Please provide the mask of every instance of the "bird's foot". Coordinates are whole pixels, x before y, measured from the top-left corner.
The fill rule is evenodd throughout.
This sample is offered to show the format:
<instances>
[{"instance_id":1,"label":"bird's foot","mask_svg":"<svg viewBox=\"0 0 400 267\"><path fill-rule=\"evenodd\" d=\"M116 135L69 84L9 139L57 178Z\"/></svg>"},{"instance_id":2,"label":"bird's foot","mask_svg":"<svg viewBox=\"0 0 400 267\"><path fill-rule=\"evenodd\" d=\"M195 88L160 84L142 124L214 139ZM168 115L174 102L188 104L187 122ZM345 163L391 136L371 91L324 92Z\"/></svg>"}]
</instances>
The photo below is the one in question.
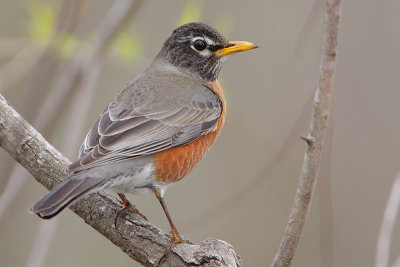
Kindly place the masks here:
<instances>
[{"instance_id":1,"label":"bird's foot","mask_svg":"<svg viewBox=\"0 0 400 267\"><path fill-rule=\"evenodd\" d=\"M172 251L172 250L177 244L181 244L185 243L187 244L194 245L194 243L182 237L176 229L171 231L171 235L172 235L171 241L169 245L163 254L159 261L158 266L161 266L161 264Z\"/></svg>"},{"instance_id":2,"label":"bird's foot","mask_svg":"<svg viewBox=\"0 0 400 267\"><path fill-rule=\"evenodd\" d=\"M172 236L171 243L169 247L169 251L170 250L177 244L181 244L184 243L193 245L194 243L190 241L189 240L184 238L176 231L172 231L170 232Z\"/></svg>"},{"instance_id":3,"label":"bird's foot","mask_svg":"<svg viewBox=\"0 0 400 267\"><path fill-rule=\"evenodd\" d=\"M136 206L122 194L118 194L122 200L124 207L117 212L114 223L116 228L117 228L117 221L120 217L126 213L126 212L131 211L136 214L143 218L144 220L148 221L147 217L142 213L138 210Z\"/></svg>"}]
</instances>

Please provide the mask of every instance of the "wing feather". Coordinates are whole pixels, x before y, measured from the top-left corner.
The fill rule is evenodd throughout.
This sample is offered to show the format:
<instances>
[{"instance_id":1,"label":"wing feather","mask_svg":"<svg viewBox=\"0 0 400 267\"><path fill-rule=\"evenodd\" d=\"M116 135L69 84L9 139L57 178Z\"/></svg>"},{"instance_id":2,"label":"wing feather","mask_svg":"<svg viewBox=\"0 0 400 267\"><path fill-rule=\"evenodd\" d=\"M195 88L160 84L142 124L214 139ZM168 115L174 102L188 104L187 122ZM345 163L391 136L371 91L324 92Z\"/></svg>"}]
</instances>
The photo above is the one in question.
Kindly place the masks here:
<instances>
[{"instance_id":1,"label":"wing feather","mask_svg":"<svg viewBox=\"0 0 400 267\"><path fill-rule=\"evenodd\" d=\"M200 83L195 86L190 80L181 82L180 94L175 94L177 98L167 97L161 98L162 89L153 88L153 91L147 89L139 80L131 84L116 97L101 115L87 135L80 149L80 159L69 166L69 170L75 172L105 164L153 154L169 148L186 144L191 142L203 135L215 130L216 125L221 113L221 99L206 86ZM164 81L163 88L170 86L176 86L176 77L173 79ZM139 93L134 91L142 91Z\"/></svg>"}]
</instances>

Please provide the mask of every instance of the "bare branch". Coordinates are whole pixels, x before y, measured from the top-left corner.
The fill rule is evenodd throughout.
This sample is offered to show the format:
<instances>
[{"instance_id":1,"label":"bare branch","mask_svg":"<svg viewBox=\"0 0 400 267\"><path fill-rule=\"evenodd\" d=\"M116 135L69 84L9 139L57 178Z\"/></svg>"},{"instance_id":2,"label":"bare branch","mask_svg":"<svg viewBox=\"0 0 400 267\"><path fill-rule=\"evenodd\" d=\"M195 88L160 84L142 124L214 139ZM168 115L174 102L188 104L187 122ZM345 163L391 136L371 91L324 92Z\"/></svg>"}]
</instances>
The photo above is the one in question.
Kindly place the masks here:
<instances>
[{"instance_id":1,"label":"bare branch","mask_svg":"<svg viewBox=\"0 0 400 267\"><path fill-rule=\"evenodd\" d=\"M278 251L272 264L273 267L278 266L290 266L294 256L309 210L321 159L322 149L327 129L329 111L333 86L333 81L336 62L336 53L339 28L340 8L341 0L327 0L323 44L318 86L315 92L312 119L308 135L305 141L313 141L308 144L302 168L294 202L284 234Z\"/></svg>"},{"instance_id":2,"label":"bare branch","mask_svg":"<svg viewBox=\"0 0 400 267\"><path fill-rule=\"evenodd\" d=\"M377 250L376 254L375 267L387 267L389 266L391 239L399 208L400 204L400 172L393 183L391 192L385 209L380 230L377 245ZM398 260L395 261L398 262Z\"/></svg>"},{"instance_id":3,"label":"bare branch","mask_svg":"<svg viewBox=\"0 0 400 267\"><path fill-rule=\"evenodd\" d=\"M114 225L114 219L117 212L122 207L115 198L104 192L87 195L73 205L71 209L82 218L91 226L119 247L133 259L147 266L157 266L159 260L170 243L170 236L148 222L142 220L134 215L127 214L124 223L120 223L116 229ZM17 161L23 166L41 183L49 189L53 188L67 176L66 169L70 161L52 146L28 123L11 107L7 103L5 99L0 94L0 145ZM177 245L163 262L163 266L187 266L191 265L208 266L237 266L241 264L240 258L234 251L232 246L224 241L209 239L199 245L181 244Z\"/></svg>"}]
</instances>

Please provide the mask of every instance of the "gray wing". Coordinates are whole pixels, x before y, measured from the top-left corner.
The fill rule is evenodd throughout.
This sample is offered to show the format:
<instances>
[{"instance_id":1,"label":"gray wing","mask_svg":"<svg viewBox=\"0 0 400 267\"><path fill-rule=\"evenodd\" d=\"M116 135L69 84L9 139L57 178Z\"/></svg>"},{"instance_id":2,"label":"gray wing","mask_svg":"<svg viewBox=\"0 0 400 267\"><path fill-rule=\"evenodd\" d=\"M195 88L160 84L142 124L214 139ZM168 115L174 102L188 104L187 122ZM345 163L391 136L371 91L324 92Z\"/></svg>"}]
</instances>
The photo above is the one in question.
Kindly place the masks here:
<instances>
[{"instance_id":1,"label":"gray wing","mask_svg":"<svg viewBox=\"0 0 400 267\"><path fill-rule=\"evenodd\" d=\"M115 99L111 103L101 115L86 137L80 149L80 159L69 166L69 170L74 172L110 163L153 154L169 148L178 146L192 142L201 136L215 130L217 122L221 113L221 101L216 94L204 85L181 82L183 89L177 94L169 88L175 97L170 99L159 90L143 90L143 84L139 93L134 88L126 89ZM169 85L163 84L164 88Z\"/></svg>"}]
</instances>

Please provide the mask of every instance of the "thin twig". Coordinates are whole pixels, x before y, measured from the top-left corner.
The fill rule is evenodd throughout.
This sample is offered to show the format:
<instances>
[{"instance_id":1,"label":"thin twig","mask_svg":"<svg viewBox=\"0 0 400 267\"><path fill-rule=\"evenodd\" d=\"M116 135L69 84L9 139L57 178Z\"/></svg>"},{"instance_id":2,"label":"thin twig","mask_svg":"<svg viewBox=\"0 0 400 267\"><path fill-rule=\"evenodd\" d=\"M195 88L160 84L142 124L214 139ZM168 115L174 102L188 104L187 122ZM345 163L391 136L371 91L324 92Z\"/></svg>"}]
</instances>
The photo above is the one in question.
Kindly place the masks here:
<instances>
[{"instance_id":1,"label":"thin twig","mask_svg":"<svg viewBox=\"0 0 400 267\"><path fill-rule=\"evenodd\" d=\"M383 216L377 244L377 250L376 254L375 267L388 267L390 258L390 251L392 235L394 227L398 213L400 205L400 172L396 177L393 183L391 191Z\"/></svg>"},{"instance_id":2,"label":"thin twig","mask_svg":"<svg viewBox=\"0 0 400 267\"><path fill-rule=\"evenodd\" d=\"M273 267L280 266L290 266L294 256L309 210L321 159L322 149L326 133L332 92L333 88L334 73L336 64L336 53L339 28L340 8L341 0L327 0L324 30L324 34L318 86L315 92L312 119L308 135L306 137L309 141L307 147L294 202L284 234L279 248L272 265Z\"/></svg>"}]
</instances>

